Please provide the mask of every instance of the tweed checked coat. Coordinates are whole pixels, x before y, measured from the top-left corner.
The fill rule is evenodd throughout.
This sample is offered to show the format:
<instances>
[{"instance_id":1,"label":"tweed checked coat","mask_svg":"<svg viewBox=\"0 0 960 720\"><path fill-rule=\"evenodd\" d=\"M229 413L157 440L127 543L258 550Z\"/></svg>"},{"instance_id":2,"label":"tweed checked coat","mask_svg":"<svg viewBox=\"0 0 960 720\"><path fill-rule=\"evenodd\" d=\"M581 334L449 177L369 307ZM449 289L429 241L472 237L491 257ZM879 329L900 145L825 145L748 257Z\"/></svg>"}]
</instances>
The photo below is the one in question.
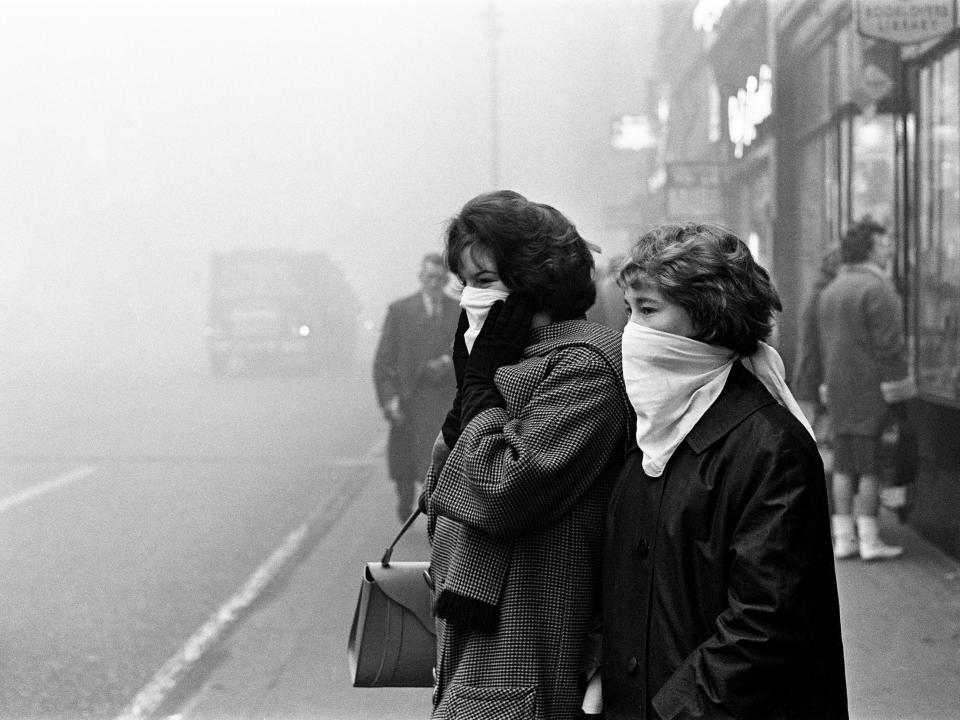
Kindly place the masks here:
<instances>
[{"instance_id":1,"label":"tweed checked coat","mask_svg":"<svg viewBox=\"0 0 960 720\"><path fill-rule=\"evenodd\" d=\"M499 606L499 624L492 633L475 632L454 622L437 618L438 647L433 718L491 718L544 719L574 717L584 694L579 682L585 639L599 615L600 559L605 506L629 444L631 412L622 382L619 333L583 319L533 329L521 363L499 368L494 379L507 407L486 409L467 424L442 469L431 467L425 487L432 547L431 570L437 595L446 589Z\"/></svg>"}]
</instances>

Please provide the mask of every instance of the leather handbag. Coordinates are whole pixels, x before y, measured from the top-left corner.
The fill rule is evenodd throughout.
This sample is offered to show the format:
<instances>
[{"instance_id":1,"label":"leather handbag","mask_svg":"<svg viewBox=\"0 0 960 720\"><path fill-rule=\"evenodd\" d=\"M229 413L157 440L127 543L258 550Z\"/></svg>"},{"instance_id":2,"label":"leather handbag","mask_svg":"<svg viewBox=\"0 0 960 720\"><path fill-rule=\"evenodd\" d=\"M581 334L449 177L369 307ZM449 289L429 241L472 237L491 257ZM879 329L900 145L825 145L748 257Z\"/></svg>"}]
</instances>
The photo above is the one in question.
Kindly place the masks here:
<instances>
[{"instance_id":1,"label":"leather handbag","mask_svg":"<svg viewBox=\"0 0 960 720\"><path fill-rule=\"evenodd\" d=\"M407 520L379 562L366 563L348 642L348 661L353 687L432 687L436 652L435 625L431 610L431 592L428 562L391 562L390 558L395 545L420 514L418 509Z\"/></svg>"}]
</instances>

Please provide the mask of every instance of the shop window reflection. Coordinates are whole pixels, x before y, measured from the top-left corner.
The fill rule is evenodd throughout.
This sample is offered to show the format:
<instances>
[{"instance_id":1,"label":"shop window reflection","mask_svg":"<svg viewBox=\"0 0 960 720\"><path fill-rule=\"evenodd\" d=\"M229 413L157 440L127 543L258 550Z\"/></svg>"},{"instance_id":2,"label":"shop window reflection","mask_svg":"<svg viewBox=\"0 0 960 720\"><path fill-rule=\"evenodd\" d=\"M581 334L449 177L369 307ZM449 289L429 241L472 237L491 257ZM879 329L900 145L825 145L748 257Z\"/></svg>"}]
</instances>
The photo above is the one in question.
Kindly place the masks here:
<instances>
[{"instance_id":1,"label":"shop window reflection","mask_svg":"<svg viewBox=\"0 0 960 720\"><path fill-rule=\"evenodd\" d=\"M960 92L960 52L955 48L919 73L919 98L917 172L917 199L916 298L918 380L923 393L956 402L960 400L960 262Z\"/></svg>"},{"instance_id":2,"label":"shop window reflection","mask_svg":"<svg viewBox=\"0 0 960 720\"><path fill-rule=\"evenodd\" d=\"M857 116L853 117L854 157L851 191L852 217L857 219L867 216L892 229L893 225L894 181L894 117L890 113L871 117Z\"/></svg>"}]
</instances>

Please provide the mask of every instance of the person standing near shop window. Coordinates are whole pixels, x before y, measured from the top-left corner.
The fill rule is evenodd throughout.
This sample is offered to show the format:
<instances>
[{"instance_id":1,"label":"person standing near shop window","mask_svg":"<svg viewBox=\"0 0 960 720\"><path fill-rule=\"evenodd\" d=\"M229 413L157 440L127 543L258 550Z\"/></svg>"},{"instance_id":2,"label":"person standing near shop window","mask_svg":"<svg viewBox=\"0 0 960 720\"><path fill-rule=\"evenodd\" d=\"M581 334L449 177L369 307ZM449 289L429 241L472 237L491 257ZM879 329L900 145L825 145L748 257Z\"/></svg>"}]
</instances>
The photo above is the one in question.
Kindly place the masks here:
<instances>
[{"instance_id":1,"label":"person standing near shop window","mask_svg":"<svg viewBox=\"0 0 960 720\"><path fill-rule=\"evenodd\" d=\"M917 393L908 369L900 300L886 272L891 256L891 242L885 228L868 217L853 225L842 238L840 247L842 263L838 276L822 291L818 305L819 346L823 400L833 421L834 445L834 470L832 479L834 556L839 560L858 556L865 561L896 558L903 553L902 547L888 545L880 539L878 522L879 500L878 460L882 428L889 413L903 419L906 413L905 402Z\"/></svg>"}]
</instances>

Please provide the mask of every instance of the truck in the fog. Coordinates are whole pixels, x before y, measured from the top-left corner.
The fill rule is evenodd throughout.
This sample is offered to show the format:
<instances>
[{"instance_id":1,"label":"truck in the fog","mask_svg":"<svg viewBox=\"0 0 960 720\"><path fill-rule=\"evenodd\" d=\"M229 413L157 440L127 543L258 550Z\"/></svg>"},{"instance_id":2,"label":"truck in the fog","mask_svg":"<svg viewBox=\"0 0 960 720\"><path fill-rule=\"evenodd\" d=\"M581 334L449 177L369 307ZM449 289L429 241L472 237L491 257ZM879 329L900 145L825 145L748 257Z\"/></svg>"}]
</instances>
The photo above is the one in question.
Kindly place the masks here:
<instances>
[{"instance_id":1,"label":"truck in the fog","mask_svg":"<svg viewBox=\"0 0 960 720\"><path fill-rule=\"evenodd\" d=\"M212 254L210 261L210 286L206 345L212 372L217 375L266 372L313 371L346 365L353 360L360 307L355 294L340 268L323 253L273 248L249 248Z\"/></svg>"}]
</instances>

